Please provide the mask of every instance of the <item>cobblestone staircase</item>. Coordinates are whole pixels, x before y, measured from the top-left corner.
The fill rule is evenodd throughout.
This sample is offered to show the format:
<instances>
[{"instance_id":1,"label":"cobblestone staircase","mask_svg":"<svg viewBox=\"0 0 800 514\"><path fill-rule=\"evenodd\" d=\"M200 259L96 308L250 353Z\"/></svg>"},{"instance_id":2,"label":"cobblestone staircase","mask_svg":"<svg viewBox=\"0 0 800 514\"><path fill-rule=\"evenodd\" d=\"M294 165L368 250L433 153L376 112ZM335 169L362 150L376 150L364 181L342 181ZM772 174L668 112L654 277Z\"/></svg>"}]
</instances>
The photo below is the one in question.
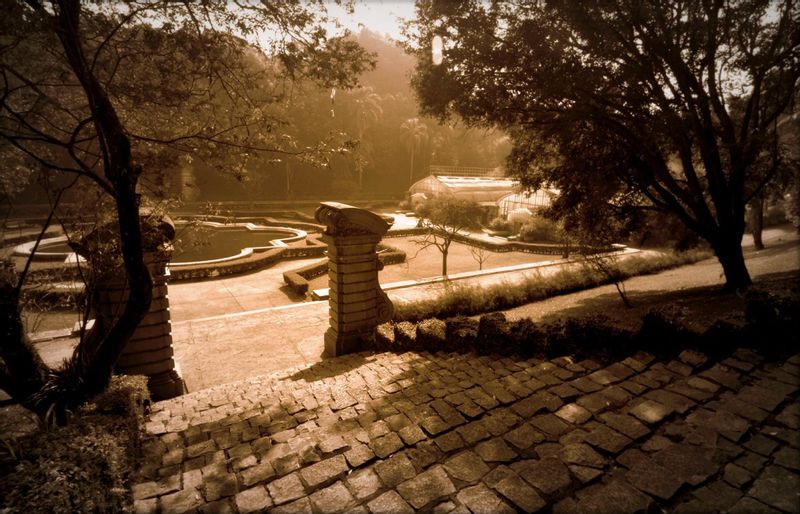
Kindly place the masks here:
<instances>
[{"instance_id":1,"label":"cobblestone staircase","mask_svg":"<svg viewBox=\"0 0 800 514\"><path fill-rule=\"evenodd\" d=\"M604 367L593 361L572 362L568 357L545 361L441 353L357 354L213 388L155 404L149 417L139 478L133 488L136 512L328 512L399 513L423 510L439 513L489 512L620 513L662 509L667 512L800 512L800 402L800 354L775 364L748 350L739 350L723 362L709 362L704 355L685 350L675 361L661 362L644 353Z\"/></svg>"}]
</instances>

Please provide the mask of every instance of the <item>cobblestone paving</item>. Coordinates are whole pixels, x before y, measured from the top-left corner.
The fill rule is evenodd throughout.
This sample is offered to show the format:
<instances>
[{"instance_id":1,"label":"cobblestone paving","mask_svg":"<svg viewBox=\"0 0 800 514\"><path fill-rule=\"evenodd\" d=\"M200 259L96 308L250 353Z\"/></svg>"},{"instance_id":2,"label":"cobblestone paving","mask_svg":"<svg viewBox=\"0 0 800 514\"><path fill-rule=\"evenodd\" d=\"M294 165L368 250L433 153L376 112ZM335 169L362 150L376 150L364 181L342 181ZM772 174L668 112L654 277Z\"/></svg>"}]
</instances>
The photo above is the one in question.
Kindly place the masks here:
<instances>
[{"instance_id":1,"label":"cobblestone paving","mask_svg":"<svg viewBox=\"0 0 800 514\"><path fill-rule=\"evenodd\" d=\"M544 361L440 353L356 354L297 369L216 387L155 404L148 421L141 476L133 489L136 512L331 512L402 513L420 510L442 513L550 512L554 513L699 512L800 512L800 353L782 363L768 363L751 351L741 350L718 364L687 350L676 361L660 362L643 353L603 368L594 361L573 362L567 358Z\"/></svg>"}]
</instances>

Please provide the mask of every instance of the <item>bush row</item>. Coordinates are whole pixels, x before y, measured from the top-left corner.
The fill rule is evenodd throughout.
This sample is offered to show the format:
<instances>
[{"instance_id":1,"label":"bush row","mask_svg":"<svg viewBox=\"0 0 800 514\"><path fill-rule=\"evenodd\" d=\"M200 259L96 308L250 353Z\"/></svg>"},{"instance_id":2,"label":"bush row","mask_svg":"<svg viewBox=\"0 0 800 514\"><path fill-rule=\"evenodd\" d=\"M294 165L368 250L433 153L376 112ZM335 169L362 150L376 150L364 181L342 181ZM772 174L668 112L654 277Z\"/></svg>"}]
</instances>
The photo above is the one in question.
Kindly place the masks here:
<instances>
[{"instance_id":1,"label":"bush row","mask_svg":"<svg viewBox=\"0 0 800 514\"><path fill-rule=\"evenodd\" d=\"M440 296L429 299L395 305L394 321L414 321L433 317L444 318L460 314L471 315L510 308L561 294L565 294L609 283L609 278L601 272L576 263L570 268L565 268L547 276L535 275L520 283L511 285L507 283L471 286L458 283L451 283ZM626 278L638 275L653 273L666 269L702 260L710 255L707 251L694 250L687 252L640 256L632 256L616 264L621 277Z\"/></svg>"},{"instance_id":2,"label":"bush row","mask_svg":"<svg viewBox=\"0 0 800 514\"><path fill-rule=\"evenodd\" d=\"M797 317L800 312L800 302L755 292L748 294L744 319L735 321L719 320L703 331L692 328L683 311L672 307L653 309L643 316L640 329L636 331L617 326L608 317L601 315L538 324L527 318L509 322L501 312L486 314L477 318L458 316L445 319L432 318L417 322L390 322L377 327L374 347L375 351L451 351L553 359L558 356L571 355L578 359L591 358L608 362L621 359L638 351L646 351L664 359L673 358L685 349L695 349L715 359L723 358L738 347L757 348L761 354L785 356L795 351L791 343L800 328Z\"/></svg>"}]
</instances>

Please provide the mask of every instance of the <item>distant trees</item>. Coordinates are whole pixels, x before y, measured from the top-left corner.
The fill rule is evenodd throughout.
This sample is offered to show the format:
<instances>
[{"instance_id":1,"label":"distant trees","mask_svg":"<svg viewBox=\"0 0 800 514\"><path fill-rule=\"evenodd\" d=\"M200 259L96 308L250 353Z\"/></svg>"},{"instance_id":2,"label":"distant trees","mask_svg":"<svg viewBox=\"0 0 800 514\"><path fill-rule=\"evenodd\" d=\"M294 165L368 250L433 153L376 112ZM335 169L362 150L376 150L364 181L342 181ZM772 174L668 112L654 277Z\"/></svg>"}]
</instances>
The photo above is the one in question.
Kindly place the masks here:
<instances>
[{"instance_id":1,"label":"distant trees","mask_svg":"<svg viewBox=\"0 0 800 514\"><path fill-rule=\"evenodd\" d=\"M792 116L785 116L780 119L775 120L775 130L753 166L762 168L762 173L773 177L762 189L752 197L748 205L749 211L747 222L748 228L753 237L755 249L764 249L762 238L765 210L771 205L782 208L788 207L789 212L784 213L790 217L794 208L796 212L797 207L789 202L785 202L783 196L787 194L797 197L797 184L800 177L800 121L796 114Z\"/></svg>"},{"instance_id":2,"label":"distant trees","mask_svg":"<svg viewBox=\"0 0 800 514\"><path fill-rule=\"evenodd\" d=\"M455 114L473 125L502 127L510 132L514 146L508 165L526 187L537 188L546 183L562 192L553 207L571 224L590 225L609 216L626 215L628 208L648 207L673 212L683 223L711 245L723 269L728 290L746 288L751 282L741 249L746 205L775 177L771 167L756 165L775 135L776 121L793 109L800 72L800 22L795 1L676 2L615 0L599 3L560 1L521 3L500 0L489 4L419 1L413 39L407 47L418 57L413 82L424 113L444 118ZM431 63L431 41L435 35L444 39L443 62L438 66Z\"/></svg>"},{"instance_id":3,"label":"distant trees","mask_svg":"<svg viewBox=\"0 0 800 514\"><path fill-rule=\"evenodd\" d=\"M370 140L364 137L366 129L379 120L383 112L381 96L373 92L372 88L364 88L360 91L361 96L355 100L356 106L356 121L358 142L358 146L356 152L356 169L358 177L358 183L359 189L363 189L363 176L364 166L374 150Z\"/></svg>"},{"instance_id":4,"label":"distant trees","mask_svg":"<svg viewBox=\"0 0 800 514\"><path fill-rule=\"evenodd\" d=\"M227 2L182 3L168 2L133 2L84 5L77 0L4 2L0 8L0 152L6 164L0 172L3 176L29 167L41 171L42 180L55 186L50 222L63 192L74 185L83 199L99 193L105 200L98 214L109 229L106 262L127 279L129 297L118 320L102 331L94 331L81 341L72 357L59 370L46 367L29 343L18 311L24 277L12 268L4 265L0 274L0 388L43 418L53 412L59 421L66 421L66 413L106 387L113 367L125 345L151 304L152 281L143 259L143 238L152 232L140 223L141 179L151 167L163 172L181 155L216 161L234 174L241 172L242 160L222 160L222 156L263 152L301 155L277 133L282 122L273 108L293 79L308 78L326 86L352 87L356 75L370 65L370 60L354 42L325 35L323 2L304 6L292 3L273 5L241 4L234 13ZM246 43L246 38L265 33L268 55Z\"/></svg>"},{"instance_id":5,"label":"distant trees","mask_svg":"<svg viewBox=\"0 0 800 514\"><path fill-rule=\"evenodd\" d=\"M413 184L414 170L414 157L416 152L427 142L428 136L427 126L417 118L409 118L401 126L403 131L402 136L406 147L410 153L409 186Z\"/></svg>"},{"instance_id":6,"label":"distant trees","mask_svg":"<svg viewBox=\"0 0 800 514\"><path fill-rule=\"evenodd\" d=\"M442 276L447 278L447 260L450 247L456 236L463 233L470 228L479 228L482 212L479 205L474 202L447 197L437 197L419 206L416 213L420 218L424 218L424 226L427 230L423 239L414 241L423 248L434 246L442 255Z\"/></svg>"},{"instance_id":7,"label":"distant trees","mask_svg":"<svg viewBox=\"0 0 800 514\"><path fill-rule=\"evenodd\" d=\"M232 200L244 197L265 200L286 198L287 161L290 166L291 197L313 199L337 194L344 200L349 195L375 198L390 195L400 198L409 186L410 152L404 140L402 124L411 118L417 118L427 129L427 142L414 151L414 178L418 180L430 164L493 167L501 165L510 148L508 138L500 131L473 130L458 124L440 125L430 117L420 117L408 77L414 60L393 42L367 30L350 37L366 50L375 54L376 68L359 75L359 87L351 90L337 89L332 118L331 111L330 89L304 80L293 84L293 92L275 109L287 124L272 132L291 135L297 150L319 146L320 140L337 152L329 152L326 159L315 160L295 157L249 155L240 182L235 174L222 175L202 158L190 163L202 200Z\"/></svg>"}]
</instances>

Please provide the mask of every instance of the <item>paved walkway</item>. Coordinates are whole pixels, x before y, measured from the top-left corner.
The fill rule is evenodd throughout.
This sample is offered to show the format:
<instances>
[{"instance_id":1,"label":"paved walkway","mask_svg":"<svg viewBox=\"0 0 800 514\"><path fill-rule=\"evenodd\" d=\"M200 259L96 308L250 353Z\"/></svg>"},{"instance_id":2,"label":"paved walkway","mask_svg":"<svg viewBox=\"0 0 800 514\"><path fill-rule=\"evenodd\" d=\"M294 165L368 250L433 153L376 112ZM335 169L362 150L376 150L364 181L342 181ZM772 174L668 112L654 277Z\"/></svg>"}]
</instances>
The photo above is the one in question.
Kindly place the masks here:
<instances>
[{"instance_id":1,"label":"paved walkway","mask_svg":"<svg viewBox=\"0 0 800 514\"><path fill-rule=\"evenodd\" d=\"M756 353L740 350L721 363L707 362L703 355L685 351L677 361L659 362L644 353L604 367L591 360L574 363L568 358L540 361L440 353L357 354L321 362L312 366L226 384L155 404L148 421L141 476L133 487L136 512L314 512L402 513L415 511L472 513L531 512L575 513L692 512L800 512L800 401L800 353L781 363L766 363Z\"/></svg>"}]
</instances>

